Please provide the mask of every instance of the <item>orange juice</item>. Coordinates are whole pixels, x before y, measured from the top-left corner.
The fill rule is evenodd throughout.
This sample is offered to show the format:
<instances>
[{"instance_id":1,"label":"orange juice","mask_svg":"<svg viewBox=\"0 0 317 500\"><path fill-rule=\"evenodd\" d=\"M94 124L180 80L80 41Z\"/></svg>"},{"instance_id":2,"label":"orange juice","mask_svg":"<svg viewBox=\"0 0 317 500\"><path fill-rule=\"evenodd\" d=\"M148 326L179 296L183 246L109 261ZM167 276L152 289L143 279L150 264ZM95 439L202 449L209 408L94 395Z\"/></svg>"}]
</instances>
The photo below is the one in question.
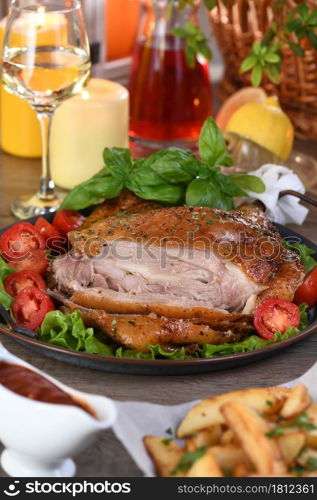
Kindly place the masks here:
<instances>
[{"instance_id":1,"label":"orange juice","mask_svg":"<svg viewBox=\"0 0 317 500\"><path fill-rule=\"evenodd\" d=\"M110 61L131 56L136 38L141 5L141 0L106 0L105 17L106 35L106 48L107 60Z\"/></svg>"}]
</instances>

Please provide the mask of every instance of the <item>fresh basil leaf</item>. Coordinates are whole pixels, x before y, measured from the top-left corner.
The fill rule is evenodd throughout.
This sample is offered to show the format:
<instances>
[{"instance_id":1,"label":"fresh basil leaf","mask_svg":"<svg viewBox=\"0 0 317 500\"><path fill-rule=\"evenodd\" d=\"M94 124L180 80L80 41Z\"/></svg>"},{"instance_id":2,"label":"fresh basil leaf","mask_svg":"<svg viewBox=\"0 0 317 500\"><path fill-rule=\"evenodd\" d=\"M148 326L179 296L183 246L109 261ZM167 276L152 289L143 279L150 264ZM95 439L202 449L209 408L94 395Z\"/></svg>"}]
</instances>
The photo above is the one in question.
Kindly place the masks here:
<instances>
[{"instance_id":1,"label":"fresh basil leaf","mask_svg":"<svg viewBox=\"0 0 317 500\"><path fill-rule=\"evenodd\" d=\"M121 193L124 188L124 184L119 180L111 175L101 176L91 178L75 187L66 197L61 205L60 209L67 209L78 210L86 208L105 199L111 199L117 197Z\"/></svg>"},{"instance_id":2,"label":"fresh basil leaf","mask_svg":"<svg viewBox=\"0 0 317 500\"><path fill-rule=\"evenodd\" d=\"M223 174L215 169L211 169L211 173L214 180L218 185L221 191L228 196L232 197L239 196L247 196L246 192L242 190L240 186L232 180L231 176L227 176Z\"/></svg>"},{"instance_id":3,"label":"fresh basil leaf","mask_svg":"<svg viewBox=\"0 0 317 500\"><path fill-rule=\"evenodd\" d=\"M177 148L171 148L166 150L160 151L152 155L144 161L143 166L145 169L150 168L166 182L174 184L186 183L187 184L197 176L199 171L199 163L192 151L184 150Z\"/></svg>"},{"instance_id":4,"label":"fresh basil leaf","mask_svg":"<svg viewBox=\"0 0 317 500\"><path fill-rule=\"evenodd\" d=\"M0 256L0 302L6 310L9 310L12 304L13 300L13 298L6 292L4 287L3 280L8 276L16 272L15 269L11 268Z\"/></svg>"},{"instance_id":5,"label":"fresh basil leaf","mask_svg":"<svg viewBox=\"0 0 317 500\"><path fill-rule=\"evenodd\" d=\"M199 153L203 161L207 163L210 166L215 166L219 165L224 166L231 166L233 162L232 158L228 152L226 144L222 133L213 118L208 118L205 122L202 128L199 139Z\"/></svg>"},{"instance_id":6,"label":"fresh basil leaf","mask_svg":"<svg viewBox=\"0 0 317 500\"><path fill-rule=\"evenodd\" d=\"M146 186L137 183L135 179L129 179L127 185L128 188L141 198L148 200L155 201L167 204L176 205L176 206L183 203L185 199L185 193L186 189L183 185L179 185L179 186L167 183L153 186L150 185Z\"/></svg>"},{"instance_id":7,"label":"fresh basil leaf","mask_svg":"<svg viewBox=\"0 0 317 500\"><path fill-rule=\"evenodd\" d=\"M286 240L283 240L283 246L288 249L296 252L300 256L301 262L306 269L307 273L317 266L317 262L313 256L317 252L306 245L297 242L293 243Z\"/></svg>"},{"instance_id":8,"label":"fresh basil leaf","mask_svg":"<svg viewBox=\"0 0 317 500\"><path fill-rule=\"evenodd\" d=\"M40 340L51 344L78 351L84 351L93 354L108 355L112 355L112 348L109 346L99 341L95 336L93 328L86 328L81 317L80 311L75 311L69 314L65 314L58 310L48 312L38 332Z\"/></svg>"},{"instance_id":9,"label":"fresh basil leaf","mask_svg":"<svg viewBox=\"0 0 317 500\"><path fill-rule=\"evenodd\" d=\"M234 208L233 201L231 196L227 196L224 192L222 192L216 182L211 179L202 179L198 178L191 182L187 189L186 194L186 205L191 206L198 206L205 207L218 208L224 210L231 210Z\"/></svg>"},{"instance_id":10,"label":"fresh basil leaf","mask_svg":"<svg viewBox=\"0 0 317 500\"><path fill-rule=\"evenodd\" d=\"M264 193L266 189L266 187L263 181L259 177L251 175L245 174L233 174L229 176L229 177L244 190L250 191L259 194Z\"/></svg>"},{"instance_id":11,"label":"fresh basil leaf","mask_svg":"<svg viewBox=\"0 0 317 500\"><path fill-rule=\"evenodd\" d=\"M124 148L105 148L103 155L105 164L109 171L112 176L120 182L124 182L130 173L132 169L132 163L131 150Z\"/></svg>"},{"instance_id":12,"label":"fresh basil leaf","mask_svg":"<svg viewBox=\"0 0 317 500\"><path fill-rule=\"evenodd\" d=\"M158 162L158 170L164 170L164 165L160 163L160 157L155 155L155 158L151 157L139 164L139 166L133 169L126 182L126 187L131 190L135 194L141 198L168 204L178 205L184 202L186 186L182 184L174 184L166 181L151 167L152 163ZM165 172L166 176L168 177L167 171L171 175L171 168L167 168Z\"/></svg>"}]
</instances>

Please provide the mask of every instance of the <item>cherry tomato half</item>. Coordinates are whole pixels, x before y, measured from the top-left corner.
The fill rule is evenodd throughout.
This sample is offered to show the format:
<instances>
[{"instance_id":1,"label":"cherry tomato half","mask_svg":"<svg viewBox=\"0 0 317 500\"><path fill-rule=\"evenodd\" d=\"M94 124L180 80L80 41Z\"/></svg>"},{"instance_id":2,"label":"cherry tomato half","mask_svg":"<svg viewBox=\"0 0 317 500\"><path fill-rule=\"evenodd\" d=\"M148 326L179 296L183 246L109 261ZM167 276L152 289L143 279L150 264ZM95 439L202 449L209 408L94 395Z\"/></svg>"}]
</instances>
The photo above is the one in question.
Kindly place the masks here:
<instances>
[{"instance_id":1,"label":"cherry tomato half","mask_svg":"<svg viewBox=\"0 0 317 500\"><path fill-rule=\"evenodd\" d=\"M37 250L29 251L28 254L19 258L15 258L13 261L9 260L8 264L17 271L32 270L41 275L43 275L46 273L48 266L48 260L47 256L43 250Z\"/></svg>"},{"instance_id":2,"label":"cherry tomato half","mask_svg":"<svg viewBox=\"0 0 317 500\"><path fill-rule=\"evenodd\" d=\"M309 308L314 307L317 302L317 267L315 267L306 277L304 282L297 290L295 294L294 302L299 305L303 303L307 303Z\"/></svg>"},{"instance_id":3,"label":"cherry tomato half","mask_svg":"<svg viewBox=\"0 0 317 500\"><path fill-rule=\"evenodd\" d=\"M0 247L3 257L7 260L12 260L17 257L25 255L32 250L45 249L45 240L42 235L40 235L33 225L27 222L22 222L15 225L2 234L0 240Z\"/></svg>"},{"instance_id":4,"label":"cherry tomato half","mask_svg":"<svg viewBox=\"0 0 317 500\"><path fill-rule=\"evenodd\" d=\"M17 296L22 290L30 286L44 290L47 288L45 282L41 276L37 273L31 270L25 270L12 274L8 276L4 279L4 286L7 293L13 297Z\"/></svg>"},{"instance_id":5,"label":"cherry tomato half","mask_svg":"<svg viewBox=\"0 0 317 500\"><path fill-rule=\"evenodd\" d=\"M64 253L67 249L67 243L68 241L66 236L62 236L58 229L57 229L50 223L45 219L43 217L39 217L35 223L35 227L38 231L45 239L46 247L48 249L55 255L59 255Z\"/></svg>"},{"instance_id":6,"label":"cherry tomato half","mask_svg":"<svg viewBox=\"0 0 317 500\"><path fill-rule=\"evenodd\" d=\"M81 226L85 219L83 215L76 211L72 210L60 210L55 216L53 222L53 226L63 235L67 235L68 233L77 229Z\"/></svg>"},{"instance_id":7,"label":"cherry tomato half","mask_svg":"<svg viewBox=\"0 0 317 500\"><path fill-rule=\"evenodd\" d=\"M258 306L255 312L254 319L254 325L260 337L269 340L274 340L274 335L278 332L285 333L289 327L293 326L293 327L298 328L300 321L300 312L298 306L288 301L276 298L268 298Z\"/></svg>"},{"instance_id":8,"label":"cherry tomato half","mask_svg":"<svg viewBox=\"0 0 317 500\"><path fill-rule=\"evenodd\" d=\"M39 217L35 223L35 227L40 234L44 237L46 243L49 238L57 237L60 237L60 232L51 224L45 219L43 217Z\"/></svg>"},{"instance_id":9,"label":"cherry tomato half","mask_svg":"<svg viewBox=\"0 0 317 500\"><path fill-rule=\"evenodd\" d=\"M55 309L53 302L43 291L35 287L27 287L16 296L12 305L12 311L17 324L22 327L31 330L35 330L40 327L47 313Z\"/></svg>"}]
</instances>

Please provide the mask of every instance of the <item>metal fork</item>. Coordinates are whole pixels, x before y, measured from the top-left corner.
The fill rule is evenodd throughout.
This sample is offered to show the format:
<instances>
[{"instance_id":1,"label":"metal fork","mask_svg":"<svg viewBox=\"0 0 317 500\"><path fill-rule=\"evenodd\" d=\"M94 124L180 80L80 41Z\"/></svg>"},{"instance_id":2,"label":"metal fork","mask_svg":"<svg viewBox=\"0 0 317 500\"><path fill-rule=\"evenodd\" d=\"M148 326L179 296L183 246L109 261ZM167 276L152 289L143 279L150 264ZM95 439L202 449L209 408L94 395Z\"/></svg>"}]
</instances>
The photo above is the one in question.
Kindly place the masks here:
<instances>
[{"instance_id":1,"label":"metal fork","mask_svg":"<svg viewBox=\"0 0 317 500\"><path fill-rule=\"evenodd\" d=\"M299 192L291 190L283 190L285 191L281 191L279 195L279 199L285 196L290 195L298 198L303 201L316 207L317 207L317 200L314 199L307 196L307 195L299 193Z\"/></svg>"}]
</instances>

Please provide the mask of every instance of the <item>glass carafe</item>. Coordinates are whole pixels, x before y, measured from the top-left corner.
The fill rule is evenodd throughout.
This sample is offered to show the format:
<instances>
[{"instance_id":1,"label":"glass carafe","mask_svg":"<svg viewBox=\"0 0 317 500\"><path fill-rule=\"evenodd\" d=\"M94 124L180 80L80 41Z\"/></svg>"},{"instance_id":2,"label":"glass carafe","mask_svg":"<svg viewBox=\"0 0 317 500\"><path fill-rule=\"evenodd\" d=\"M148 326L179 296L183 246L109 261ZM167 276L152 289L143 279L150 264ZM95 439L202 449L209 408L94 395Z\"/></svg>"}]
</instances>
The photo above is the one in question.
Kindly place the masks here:
<instances>
[{"instance_id":1,"label":"glass carafe","mask_svg":"<svg viewBox=\"0 0 317 500\"><path fill-rule=\"evenodd\" d=\"M156 150L172 146L187 147L195 149L201 127L205 119L212 114L212 100L208 61L201 56L197 56L193 68L187 63L185 52L186 44L185 40L173 34L173 29L181 27L188 21L198 24L198 15L199 2L180 11L178 0L174 0L171 6L168 0L143 0L138 39L135 47L130 82L131 103L130 108L130 133L131 145L137 157Z\"/></svg>"}]
</instances>

